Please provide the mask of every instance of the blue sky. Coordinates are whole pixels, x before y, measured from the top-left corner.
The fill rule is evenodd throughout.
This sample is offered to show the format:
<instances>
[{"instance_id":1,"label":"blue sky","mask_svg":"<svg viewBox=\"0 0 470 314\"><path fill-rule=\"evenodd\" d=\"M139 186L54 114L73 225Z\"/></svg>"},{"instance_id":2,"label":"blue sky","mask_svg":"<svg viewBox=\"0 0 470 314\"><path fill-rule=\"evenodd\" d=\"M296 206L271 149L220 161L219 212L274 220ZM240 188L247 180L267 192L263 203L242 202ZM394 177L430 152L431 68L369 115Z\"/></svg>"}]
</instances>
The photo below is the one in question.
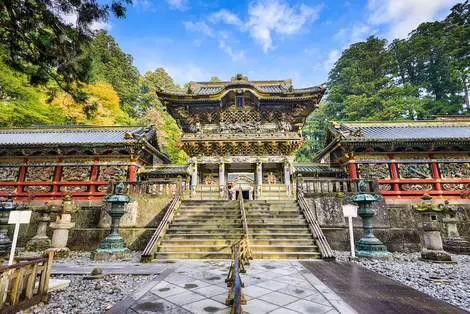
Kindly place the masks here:
<instances>
[{"instance_id":1,"label":"blue sky","mask_svg":"<svg viewBox=\"0 0 470 314\"><path fill-rule=\"evenodd\" d=\"M284 1L280 0L241 1L187 0L134 0L133 6L128 7L126 19L120 20L112 18L107 22L96 25L108 30L115 38L123 51L134 56L134 63L142 74L162 66L181 85L189 81L209 80L211 76L217 76L224 80L228 80L237 73L242 73L250 79L293 79L294 86L303 87L315 85L325 82L329 71L344 49L350 44L364 39L373 34L388 39L403 38L421 22L437 20L445 17L452 6L459 2L454 0L346 0L329 1L325 0Z\"/></svg>"}]
</instances>

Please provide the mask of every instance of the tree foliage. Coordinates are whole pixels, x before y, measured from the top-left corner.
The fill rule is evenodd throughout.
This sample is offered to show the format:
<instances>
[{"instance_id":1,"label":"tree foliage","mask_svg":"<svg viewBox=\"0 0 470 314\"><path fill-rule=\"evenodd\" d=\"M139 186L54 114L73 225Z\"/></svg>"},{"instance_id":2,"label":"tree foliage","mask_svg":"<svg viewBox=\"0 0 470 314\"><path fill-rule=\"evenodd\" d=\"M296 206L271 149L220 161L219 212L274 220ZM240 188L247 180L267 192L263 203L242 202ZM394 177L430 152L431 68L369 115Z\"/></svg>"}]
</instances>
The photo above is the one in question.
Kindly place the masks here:
<instances>
[{"instance_id":1,"label":"tree foliage","mask_svg":"<svg viewBox=\"0 0 470 314\"><path fill-rule=\"evenodd\" d=\"M52 80L63 90L69 93L77 100L84 100L86 97L80 88L83 82L88 82L91 68L91 60L84 50L93 33L92 28L93 22L106 21L110 13L119 18L125 17L125 4L131 3L131 0L113 0L108 4L101 4L93 0L63 0L59 1L43 0L6 0L0 2L0 42L8 51L8 63L15 69L28 75L30 82L34 85ZM66 17L76 17L76 24L67 22Z\"/></svg>"},{"instance_id":2,"label":"tree foliage","mask_svg":"<svg viewBox=\"0 0 470 314\"><path fill-rule=\"evenodd\" d=\"M307 119L303 132L306 142L305 146L298 152L297 159L302 161L311 159L314 153L321 149L324 143L322 136L325 129L324 121L359 120L398 120L433 119L434 115L459 114L467 114L470 107L468 91L470 72L470 4L468 0L453 7L449 15L442 21L421 24L405 39L398 39L388 44L386 40L372 36L363 42L353 44L345 50L330 72L328 78L326 100L319 111L315 112Z\"/></svg>"}]
</instances>

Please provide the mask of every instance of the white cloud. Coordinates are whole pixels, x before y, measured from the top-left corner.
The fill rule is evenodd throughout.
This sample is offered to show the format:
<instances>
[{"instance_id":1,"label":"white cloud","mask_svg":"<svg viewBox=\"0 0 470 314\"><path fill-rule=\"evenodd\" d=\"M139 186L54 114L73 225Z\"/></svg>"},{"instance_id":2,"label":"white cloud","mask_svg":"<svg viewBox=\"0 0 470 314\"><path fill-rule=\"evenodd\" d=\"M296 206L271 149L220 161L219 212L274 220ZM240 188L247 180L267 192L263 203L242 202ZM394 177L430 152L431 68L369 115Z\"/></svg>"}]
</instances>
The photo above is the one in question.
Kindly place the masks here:
<instances>
[{"instance_id":1,"label":"white cloud","mask_svg":"<svg viewBox=\"0 0 470 314\"><path fill-rule=\"evenodd\" d=\"M190 8L189 5L188 0L166 0L166 1L169 5L171 9L176 10L185 11L189 9Z\"/></svg>"},{"instance_id":2,"label":"white cloud","mask_svg":"<svg viewBox=\"0 0 470 314\"><path fill-rule=\"evenodd\" d=\"M389 38L404 38L421 23L435 20L443 10L451 9L449 8L454 5L459 1L453 0L368 0L368 6L371 11L369 18L369 22L376 25L385 24L389 24Z\"/></svg>"},{"instance_id":3,"label":"white cloud","mask_svg":"<svg viewBox=\"0 0 470 314\"><path fill-rule=\"evenodd\" d=\"M223 22L224 23L236 26L242 29L244 28L244 24L240 18L235 14L225 9L223 9L213 14L209 17L209 21L213 23Z\"/></svg>"},{"instance_id":4,"label":"white cloud","mask_svg":"<svg viewBox=\"0 0 470 314\"><path fill-rule=\"evenodd\" d=\"M330 71L333 66L339 58L340 57L340 53L339 50L333 50L329 52L327 60L324 62L323 66L324 70L329 71Z\"/></svg>"},{"instance_id":5,"label":"white cloud","mask_svg":"<svg viewBox=\"0 0 470 314\"><path fill-rule=\"evenodd\" d=\"M350 40L353 43L365 40L372 32L371 33L371 29L369 26L361 24L358 24L354 26L351 31Z\"/></svg>"},{"instance_id":6,"label":"white cloud","mask_svg":"<svg viewBox=\"0 0 470 314\"><path fill-rule=\"evenodd\" d=\"M341 38L345 35L348 30L348 29L343 28L339 30L333 37L334 40L337 40Z\"/></svg>"},{"instance_id":7,"label":"white cloud","mask_svg":"<svg viewBox=\"0 0 470 314\"><path fill-rule=\"evenodd\" d=\"M311 56L319 53L318 49L310 45L309 47L308 45L308 47L304 49L304 53L306 53L306 54Z\"/></svg>"},{"instance_id":8,"label":"white cloud","mask_svg":"<svg viewBox=\"0 0 470 314\"><path fill-rule=\"evenodd\" d=\"M199 47L200 45L201 47L202 41L199 39L195 39L193 42L195 46Z\"/></svg>"},{"instance_id":9,"label":"white cloud","mask_svg":"<svg viewBox=\"0 0 470 314\"><path fill-rule=\"evenodd\" d=\"M214 32L211 27L210 27L203 21L197 22L185 21L183 23L186 29L189 31L195 32L199 32L204 34L210 37L212 37L214 36Z\"/></svg>"},{"instance_id":10,"label":"white cloud","mask_svg":"<svg viewBox=\"0 0 470 314\"><path fill-rule=\"evenodd\" d=\"M272 42L271 33L274 32L281 35L291 35L300 32L305 25L317 19L322 6L312 7L301 4L300 7L291 7L286 3L279 0L260 0L251 2L248 9L249 19L246 25L249 29L251 37L255 39L258 43L262 45L265 53L274 48Z\"/></svg>"},{"instance_id":11,"label":"white cloud","mask_svg":"<svg viewBox=\"0 0 470 314\"><path fill-rule=\"evenodd\" d=\"M113 26L109 23L104 21L95 21L90 25L90 29L94 31L102 29L105 30L111 30ZM62 14L57 15L62 19L62 21L68 24L72 24L72 25L76 26L77 20L77 14L75 13L71 14L64 15Z\"/></svg>"},{"instance_id":12,"label":"white cloud","mask_svg":"<svg viewBox=\"0 0 470 314\"><path fill-rule=\"evenodd\" d=\"M232 61L237 61L243 59L245 56L245 51L243 50L239 50L235 51L231 46L227 44L226 40L230 38L229 37L225 32L220 32L219 35L219 47L224 51L231 57Z\"/></svg>"}]
</instances>

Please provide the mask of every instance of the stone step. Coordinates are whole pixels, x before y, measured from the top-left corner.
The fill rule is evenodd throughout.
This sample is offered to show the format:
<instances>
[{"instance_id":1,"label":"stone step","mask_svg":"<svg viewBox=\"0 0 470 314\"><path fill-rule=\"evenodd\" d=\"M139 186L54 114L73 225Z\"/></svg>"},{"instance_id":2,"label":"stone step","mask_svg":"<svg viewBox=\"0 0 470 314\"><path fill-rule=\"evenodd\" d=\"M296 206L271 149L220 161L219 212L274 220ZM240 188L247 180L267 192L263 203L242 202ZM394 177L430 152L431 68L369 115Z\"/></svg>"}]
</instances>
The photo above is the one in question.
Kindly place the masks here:
<instances>
[{"instance_id":1,"label":"stone step","mask_svg":"<svg viewBox=\"0 0 470 314\"><path fill-rule=\"evenodd\" d=\"M173 240L186 239L224 239L229 240L233 239L240 240L243 236L243 232L230 234L226 233L204 233L206 232L200 233L169 233L167 232L164 237L163 240L169 239Z\"/></svg>"},{"instance_id":2,"label":"stone step","mask_svg":"<svg viewBox=\"0 0 470 314\"><path fill-rule=\"evenodd\" d=\"M202 209L200 208L207 209L219 209L217 208L226 209L237 209L239 208L238 204L237 206L216 205L181 205L180 208L189 209Z\"/></svg>"},{"instance_id":3,"label":"stone step","mask_svg":"<svg viewBox=\"0 0 470 314\"><path fill-rule=\"evenodd\" d=\"M268 239L258 238L260 239L253 238L253 240L250 236L250 245L296 245L300 246L307 245L314 245L314 241L311 237L307 237L292 239L286 239L282 238L278 239Z\"/></svg>"},{"instance_id":4,"label":"stone step","mask_svg":"<svg viewBox=\"0 0 470 314\"><path fill-rule=\"evenodd\" d=\"M302 233L297 233L299 232L291 233L290 233L286 231L281 233L277 233L275 231L274 233L270 232L256 233L250 233L251 238L254 239L313 239L311 235L312 234Z\"/></svg>"},{"instance_id":5,"label":"stone step","mask_svg":"<svg viewBox=\"0 0 470 314\"><path fill-rule=\"evenodd\" d=\"M157 259L231 259L231 252L195 252L189 251L187 252L156 252L154 258Z\"/></svg>"},{"instance_id":6,"label":"stone step","mask_svg":"<svg viewBox=\"0 0 470 314\"><path fill-rule=\"evenodd\" d=\"M177 211L182 214L189 213L187 214L196 213L202 214L204 213L211 214L209 213L218 214L239 214L242 212L238 209L231 210L215 209L181 209Z\"/></svg>"},{"instance_id":7,"label":"stone step","mask_svg":"<svg viewBox=\"0 0 470 314\"><path fill-rule=\"evenodd\" d=\"M173 228L171 225L167 232L167 234L181 234L202 233L217 233L224 232L228 234L234 234L243 233L243 227L237 228L224 229L218 228L197 228L193 229L189 228Z\"/></svg>"},{"instance_id":8,"label":"stone step","mask_svg":"<svg viewBox=\"0 0 470 314\"><path fill-rule=\"evenodd\" d=\"M247 219L257 219L276 218L283 219L287 218L291 219L293 218L300 219L304 219L304 216L300 214L296 213L286 214L280 214L276 215L271 213L269 214L248 213L247 213L246 214Z\"/></svg>"},{"instance_id":9,"label":"stone step","mask_svg":"<svg viewBox=\"0 0 470 314\"><path fill-rule=\"evenodd\" d=\"M176 228L205 229L209 228L210 229L216 228L221 229L227 229L238 228L242 227L242 223L239 221L236 223L221 223L210 221L201 222L197 223L196 222L187 220L189 221L183 222L174 222L172 223L170 228Z\"/></svg>"},{"instance_id":10,"label":"stone step","mask_svg":"<svg viewBox=\"0 0 470 314\"><path fill-rule=\"evenodd\" d=\"M210 239L176 239L172 238L164 239L161 244L168 245L189 245L193 246L204 245L221 245L219 246L229 245L229 246L236 242L239 238L229 239L216 239L218 238ZM250 245L284 245L309 246L314 245L314 241L312 238L302 239L252 239L250 236Z\"/></svg>"},{"instance_id":11,"label":"stone step","mask_svg":"<svg viewBox=\"0 0 470 314\"><path fill-rule=\"evenodd\" d=\"M253 253L266 252L317 252L319 251L318 246L314 245L300 245L302 246L296 245L255 245L250 243L250 249L251 249Z\"/></svg>"},{"instance_id":12,"label":"stone step","mask_svg":"<svg viewBox=\"0 0 470 314\"><path fill-rule=\"evenodd\" d=\"M241 218L221 218L223 219L215 218L208 218L210 219L204 218L198 218L188 217L182 216L184 217L179 217L173 220L172 224L177 224L186 222L189 223L196 223L194 224L202 223L206 223L210 222L211 223L215 223L226 224L226 223L230 224L241 223Z\"/></svg>"},{"instance_id":13,"label":"stone step","mask_svg":"<svg viewBox=\"0 0 470 314\"><path fill-rule=\"evenodd\" d=\"M163 252L219 252L223 252L230 253L231 251L231 244L229 245L199 245L195 246L187 245L167 245L165 241L159 248L157 254ZM235 240L234 243L236 242Z\"/></svg>"},{"instance_id":14,"label":"stone step","mask_svg":"<svg viewBox=\"0 0 470 314\"><path fill-rule=\"evenodd\" d=\"M299 223L301 224L295 223L287 223L271 222L267 221L263 223L252 223L248 224L248 226L250 230L269 229L273 228L280 229L287 229L308 228L308 224L306 223Z\"/></svg>"},{"instance_id":15,"label":"stone step","mask_svg":"<svg viewBox=\"0 0 470 314\"><path fill-rule=\"evenodd\" d=\"M321 253L319 252L258 252L254 253L253 251L253 258L256 259L321 259Z\"/></svg>"},{"instance_id":16,"label":"stone step","mask_svg":"<svg viewBox=\"0 0 470 314\"><path fill-rule=\"evenodd\" d=\"M188 245L192 246L207 245L213 245L222 246L227 245L231 246L234 243L239 240L238 238L234 239L180 239L176 239L170 238L172 239L165 239L162 241L162 245L170 245L168 246L177 245Z\"/></svg>"},{"instance_id":17,"label":"stone step","mask_svg":"<svg viewBox=\"0 0 470 314\"><path fill-rule=\"evenodd\" d=\"M201 220L220 219L241 219L241 214L236 215L222 214L188 214L184 215L178 214L175 216L175 220L178 219L190 219Z\"/></svg>"},{"instance_id":18,"label":"stone step","mask_svg":"<svg viewBox=\"0 0 470 314\"><path fill-rule=\"evenodd\" d=\"M256 235L255 234L269 233L273 234L274 233L291 233L306 234L310 234L310 230L309 229L304 227L302 228L278 228L265 226L261 228L250 228L250 234Z\"/></svg>"},{"instance_id":19,"label":"stone step","mask_svg":"<svg viewBox=\"0 0 470 314\"><path fill-rule=\"evenodd\" d=\"M280 223L284 223L307 224L307 221L303 218L283 218L285 219L267 217L265 218L259 217L261 218L248 218L247 216L247 221L249 225L253 224L268 223L268 224L275 223L279 224Z\"/></svg>"}]
</instances>

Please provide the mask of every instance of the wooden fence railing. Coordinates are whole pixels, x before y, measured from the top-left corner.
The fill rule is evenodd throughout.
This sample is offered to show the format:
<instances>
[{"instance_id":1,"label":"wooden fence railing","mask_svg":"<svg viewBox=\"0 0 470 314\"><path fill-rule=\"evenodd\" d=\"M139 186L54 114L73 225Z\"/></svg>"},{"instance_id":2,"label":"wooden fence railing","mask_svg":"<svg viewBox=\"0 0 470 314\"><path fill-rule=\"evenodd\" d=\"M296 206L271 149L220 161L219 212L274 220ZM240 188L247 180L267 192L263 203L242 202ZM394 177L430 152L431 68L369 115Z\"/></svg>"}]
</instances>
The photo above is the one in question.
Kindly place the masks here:
<instances>
[{"instance_id":1,"label":"wooden fence railing","mask_svg":"<svg viewBox=\"0 0 470 314\"><path fill-rule=\"evenodd\" d=\"M335 260L335 255L321 229L310 208L308 204L302 195L298 195L298 199L297 199L301 209L302 210L307 221L310 229L314 237L322 255L322 259L327 260Z\"/></svg>"},{"instance_id":2,"label":"wooden fence railing","mask_svg":"<svg viewBox=\"0 0 470 314\"><path fill-rule=\"evenodd\" d=\"M133 195L140 195L144 194L151 195L182 195L186 189L186 186L184 182L162 181L122 181L124 185L123 193ZM116 186L119 182L110 181L108 184L108 189L107 193L110 194L115 193Z\"/></svg>"},{"instance_id":3,"label":"wooden fence railing","mask_svg":"<svg viewBox=\"0 0 470 314\"><path fill-rule=\"evenodd\" d=\"M154 233L144 250L142 254L141 261L145 262L149 262L153 259L153 255L160 244L161 241L173 219L181 203L181 196L175 196L172 200L166 212L157 229Z\"/></svg>"},{"instance_id":4,"label":"wooden fence railing","mask_svg":"<svg viewBox=\"0 0 470 314\"><path fill-rule=\"evenodd\" d=\"M16 263L10 266L0 266L0 313L5 314L15 313L19 311L30 307L42 301L47 301L48 297L48 289L53 257L53 252L49 252L48 257L23 260L21 259ZM37 282L37 289L35 286Z\"/></svg>"},{"instance_id":5,"label":"wooden fence railing","mask_svg":"<svg viewBox=\"0 0 470 314\"><path fill-rule=\"evenodd\" d=\"M333 194L338 193L349 194L358 193L357 185L361 179L318 179L310 178L306 179L302 178L297 178L297 194ZM378 180L364 180L366 184L366 191L370 193L379 193Z\"/></svg>"}]
</instances>

